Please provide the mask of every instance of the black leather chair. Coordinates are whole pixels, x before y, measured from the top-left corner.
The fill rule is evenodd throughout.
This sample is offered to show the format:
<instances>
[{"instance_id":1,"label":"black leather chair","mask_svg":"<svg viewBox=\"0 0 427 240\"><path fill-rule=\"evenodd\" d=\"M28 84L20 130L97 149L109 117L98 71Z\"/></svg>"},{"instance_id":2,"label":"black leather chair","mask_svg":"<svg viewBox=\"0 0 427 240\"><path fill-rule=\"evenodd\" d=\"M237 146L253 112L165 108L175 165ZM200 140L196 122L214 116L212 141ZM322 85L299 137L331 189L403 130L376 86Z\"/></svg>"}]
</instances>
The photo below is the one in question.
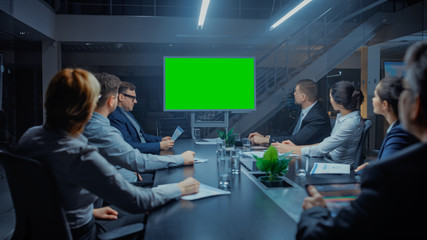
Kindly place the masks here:
<instances>
[{"instance_id":1,"label":"black leather chair","mask_svg":"<svg viewBox=\"0 0 427 240\"><path fill-rule=\"evenodd\" d=\"M368 119L365 119L364 122L364 128L362 133L361 138L359 142L357 151L356 155L356 159L353 165L354 169L363 164L365 160L366 156L365 155L366 140L368 135L369 135L369 131L372 125L372 121Z\"/></svg>"},{"instance_id":2,"label":"black leather chair","mask_svg":"<svg viewBox=\"0 0 427 240\"><path fill-rule=\"evenodd\" d=\"M56 182L49 169L45 167L43 163L32 159L10 153L6 151L0 150L0 162L3 166L5 170L15 210L16 218L15 230L12 239L73 239L69 228ZM137 223L107 232L99 234L97 238L104 239L112 239L121 238L137 232L141 232L145 226L141 223Z\"/></svg>"}]
</instances>

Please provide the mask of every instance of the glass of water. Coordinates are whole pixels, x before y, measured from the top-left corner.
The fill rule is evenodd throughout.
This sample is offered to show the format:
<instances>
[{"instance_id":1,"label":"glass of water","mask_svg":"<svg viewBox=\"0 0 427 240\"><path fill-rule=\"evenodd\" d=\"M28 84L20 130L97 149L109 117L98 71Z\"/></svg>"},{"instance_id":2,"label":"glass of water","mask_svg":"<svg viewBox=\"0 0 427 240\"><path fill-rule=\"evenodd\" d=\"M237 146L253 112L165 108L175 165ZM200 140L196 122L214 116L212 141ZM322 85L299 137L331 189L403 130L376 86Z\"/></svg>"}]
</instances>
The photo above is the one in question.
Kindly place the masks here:
<instances>
[{"instance_id":1,"label":"glass of water","mask_svg":"<svg viewBox=\"0 0 427 240\"><path fill-rule=\"evenodd\" d=\"M224 189L229 189L231 184L231 159L229 156L225 155L220 157L219 157L217 161L218 169L218 178L219 188Z\"/></svg>"},{"instance_id":2,"label":"glass of water","mask_svg":"<svg viewBox=\"0 0 427 240\"><path fill-rule=\"evenodd\" d=\"M242 152L239 148L239 150L236 150L233 155L231 161L232 161L231 166L232 164L232 174L239 175L240 173L240 165L242 156Z\"/></svg>"},{"instance_id":3,"label":"glass of water","mask_svg":"<svg viewBox=\"0 0 427 240\"><path fill-rule=\"evenodd\" d=\"M250 151L251 149L251 143L249 139L250 138L242 138L242 142L243 150L246 151Z\"/></svg>"},{"instance_id":4,"label":"glass of water","mask_svg":"<svg viewBox=\"0 0 427 240\"><path fill-rule=\"evenodd\" d=\"M218 138L217 138L216 142L216 146L217 158L219 158L219 157L224 155L225 153L225 140Z\"/></svg>"},{"instance_id":5,"label":"glass of water","mask_svg":"<svg viewBox=\"0 0 427 240\"><path fill-rule=\"evenodd\" d=\"M295 158L296 174L298 176L302 177L306 176L306 175L308 171L308 158L306 156L302 156L302 157Z\"/></svg>"},{"instance_id":6,"label":"glass of water","mask_svg":"<svg viewBox=\"0 0 427 240\"><path fill-rule=\"evenodd\" d=\"M195 128L193 132L193 138L194 142L195 142L199 141L201 137L200 133L200 129L199 128Z\"/></svg>"}]
</instances>

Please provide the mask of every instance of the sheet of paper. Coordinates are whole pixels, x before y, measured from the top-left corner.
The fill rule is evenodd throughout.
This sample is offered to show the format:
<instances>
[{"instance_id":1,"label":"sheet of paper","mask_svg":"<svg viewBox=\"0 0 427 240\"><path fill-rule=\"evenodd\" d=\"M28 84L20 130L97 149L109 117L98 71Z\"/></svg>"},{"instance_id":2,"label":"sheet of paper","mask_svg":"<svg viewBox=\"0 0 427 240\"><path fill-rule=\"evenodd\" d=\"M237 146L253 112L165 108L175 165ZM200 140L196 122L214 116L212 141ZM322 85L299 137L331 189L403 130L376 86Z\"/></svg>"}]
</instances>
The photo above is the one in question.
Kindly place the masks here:
<instances>
[{"instance_id":1,"label":"sheet of paper","mask_svg":"<svg viewBox=\"0 0 427 240\"><path fill-rule=\"evenodd\" d=\"M325 163L324 163L315 163L310 173L311 174L350 174L350 165L348 164Z\"/></svg>"},{"instance_id":2,"label":"sheet of paper","mask_svg":"<svg viewBox=\"0 0 427 240\"><path fill-rule=\"evenodd\" d=\"M253 155L254 155L259 158L262 158L265 152L266 151L252 151L250 152L243 152L244 155L249 157L253 157ZM300 156L302 155L296 154L290 154L289 157L293 157ZM279 156L284 154L280 153L279 152Z\"/></svg>"},{"instance_id":3,"label":"sheet of paper","mask_svg":"<svg viewBox=\"0 0 427 240\"><path fill-rule=\"evenodd\" d=\"M195 194L184 196L181 197L181 199L188 200L195 200L208 197L220 195L231 194L231 192L230 191L226 191L209 186L204 184L200 184L199 192Z\"/></svg>"},{"instance_id":4,"label":"sheet of paper","mask_svg":"<svg viewBox=\"0 0 427 240\"><path fill-rule=\"evenodd\" d=\"M171 138L171 140L175 141L184 131L180 126L177 126L177 127L174 132Z\"/></svg>"},{"instance_id":5,"label":"sheet of paper","mask_svg":"<svg viewBox=\"0 0 427 240\"><path fill-rule=\"evenodd\" d=\"M208 159L195 157L194 160L195 163L204 163L208 161Z\"/></svg>"},{"instance_id":6,"label":"sheet of paper","mask_svg":"<svg viewBox=\"0 0 427 240\"><path fill-rule=\"evenodd\" d=\"M204 140L195 142L196 144L201 145L216 145L216 142L208 141L202 141Z\"/></svg>"},{"instance_id":7,"label":"sheet of paper","mask_svg":"<svg viewBox=\"0 0 427 240\"><path fill-rule=\"evenodd\" d=\"M205 138L202 140L206 141L211 142L216 144L217 140L218 139L220 138Z\"/></svg>"}]
</instances>

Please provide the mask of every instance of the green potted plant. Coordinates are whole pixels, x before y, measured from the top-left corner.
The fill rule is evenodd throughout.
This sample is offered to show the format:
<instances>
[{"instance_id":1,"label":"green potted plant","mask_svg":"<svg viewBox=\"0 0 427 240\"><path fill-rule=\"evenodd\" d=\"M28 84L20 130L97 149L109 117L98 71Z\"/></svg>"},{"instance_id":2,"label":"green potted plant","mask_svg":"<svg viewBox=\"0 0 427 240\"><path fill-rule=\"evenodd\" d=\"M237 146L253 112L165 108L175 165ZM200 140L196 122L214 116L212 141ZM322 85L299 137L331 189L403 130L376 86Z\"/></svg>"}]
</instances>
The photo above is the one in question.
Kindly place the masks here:
<instances>
[{"instance_id":1,"label":"green potted plant","mask_svg":"<svg viewBox=\"0 0 427 240\"><path fill-rule=\"evenodd\" d=\"M218 137L224 140L225 140L225 144L227 148L232 147L234 147L235 143L236 135L233 133L234 129L235 128L231 128L228 133L225 131L217 131L218 135Z\"/></svg>"},{"instance_id":2,"label":"green potted plant","mask_svg":"<svg viewBox=\"0 0 427 240\"><path fill-rule=\"evenodd\" d=\"M256 165L259 170L265 172L267 176L261 176L257 178L267 186L271 187L280 185L283 180L278 176L282 176L287 173L288 169L288 165L291 159L289 156L291 152L286 153L280 156L279 156L277 151L274 146L270 146L264 154L262 158L256 157L258 156L253 155L256 160Z\"/></svg>"}]
</instances>

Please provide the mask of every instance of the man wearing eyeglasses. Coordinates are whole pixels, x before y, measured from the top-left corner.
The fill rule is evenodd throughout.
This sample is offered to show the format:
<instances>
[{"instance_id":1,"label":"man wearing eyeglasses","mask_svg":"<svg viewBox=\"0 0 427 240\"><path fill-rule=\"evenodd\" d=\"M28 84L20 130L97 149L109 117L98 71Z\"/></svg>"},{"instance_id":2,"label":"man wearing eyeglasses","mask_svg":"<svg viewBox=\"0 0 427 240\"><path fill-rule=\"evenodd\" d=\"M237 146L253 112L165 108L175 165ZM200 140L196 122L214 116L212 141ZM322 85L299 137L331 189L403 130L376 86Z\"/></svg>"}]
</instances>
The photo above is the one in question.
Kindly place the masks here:
<instances>
[{"instance_id":1,"label":"man wearing eyeglasses","mask_svg":"<svg viewBox=\"0 0 427 240\"><path fill-rule=\"evenodd\" d=\"M119 89L118 100L118 106L116 110L108 116L110 120L111 125L117 128L122 134L125 141L135 148L139 149L143 153L153 153L158 154L162 150L166 150L173 147L175 141L172 141L170 136L162 137L146 134L143 130L141 126L131 112L134 106L137 102L136 91L135 85L129 82L122 81Z\"/></svg>"}]
</instances>

